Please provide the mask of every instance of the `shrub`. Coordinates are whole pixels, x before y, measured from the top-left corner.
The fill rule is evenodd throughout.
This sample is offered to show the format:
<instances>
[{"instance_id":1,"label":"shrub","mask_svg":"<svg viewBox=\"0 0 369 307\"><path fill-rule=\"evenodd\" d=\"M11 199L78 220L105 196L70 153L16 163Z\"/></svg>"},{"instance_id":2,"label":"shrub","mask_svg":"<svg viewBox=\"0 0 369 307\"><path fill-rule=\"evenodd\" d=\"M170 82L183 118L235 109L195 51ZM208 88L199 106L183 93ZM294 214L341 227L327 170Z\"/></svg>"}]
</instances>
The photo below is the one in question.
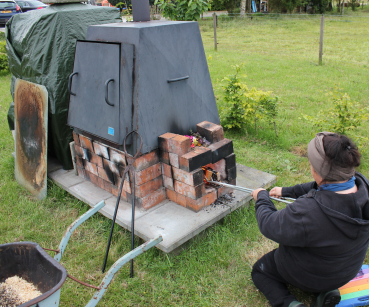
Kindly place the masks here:
<instances>
[{"instance_id":1,"label":"shrub","mask_svg":"<svg viewBox=\"0 0 369 307\"><path fill-rule=\"evenodd\" d=\"M8 59L6 54L2 53L0 53L0 71L7 70L9 69L8 64Z\"/></svg>"},{"instance_id":2,"label":"shrub","mask_svg":"<svg viewBox=\"0 0 369 307\"><path fill-rule=\"evenodd\" d=\"M249 90L246 84L242 83L239 78L238 75L241 69L242 65L237 65L233 67L236 69L236 73L223 79L223 80L227 82L223 88L225 93L224 96L224 101L227 105L221 111L221 116L222 126L226 129L241 129L248 125L254 124L256 133L257 133L257 121L259 120L273 123L276 135L277 135L276 124L278 97L274 96L272 92L266 92L253 88Z\"/></svg>"},{"instance_id":3,"label":"shrub","mask_svg":"<svg viewBox=\"0 0 369 307\"><path fill-rule=\"evenodd\" d=\"M211 8L211 0L188 0L190 1L184 0L156 0L155 3L162 11L163 16L172 20L185 21L195 21L199 19L201 14L207 11Z\"/></svg>"},{"instance_id":4,"label":"shrub","mask_svg":"<svg viewBox=\"0 0 369 307\"><path fill-rule=\"evenodd\" d=\"M7 70L9 69L8 64L8 60L6 52L6 42L4 41L0 41L0 71Z\"/></svg>"},{"instance_id":5,"label":"shrub","mask_svg":"<svg viewBox=\"0 0 369 307\"><path fill-rule=\"evenodd\" d=\"M369 112L368 107L363 108L361 105L356 102L351 100L350 96L346 93L341 92L341 89L336 86L334 91L328 93L329 97L333 104L332 108L320 110L317 115L313 117L302 113L303 118L313 124L313 126L319 129L319 131L326 131L335 132L341 134L347 134L351 131L355 130L363 124L363 122L367 120L369 116Z\"/></svg>"}]
</instances>

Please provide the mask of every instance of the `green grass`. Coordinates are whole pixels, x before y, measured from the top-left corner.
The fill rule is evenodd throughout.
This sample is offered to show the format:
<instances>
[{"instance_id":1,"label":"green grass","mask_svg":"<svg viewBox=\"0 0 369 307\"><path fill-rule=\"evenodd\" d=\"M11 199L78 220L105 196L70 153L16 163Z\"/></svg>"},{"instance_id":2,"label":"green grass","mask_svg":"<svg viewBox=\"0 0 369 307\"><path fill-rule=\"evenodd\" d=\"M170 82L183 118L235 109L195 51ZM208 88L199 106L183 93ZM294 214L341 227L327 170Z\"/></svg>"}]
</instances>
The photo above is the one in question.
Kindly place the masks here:
<instances>
[{"instance_id":1,"label":"green grass","mask_svg":"<svg viewBox=\"0 0 369 307\"><path fill-rule=\"evenodd\" d=\"M354 17L326 17L323 65L318 67L319 17L306 16L302 19L287 17L245 20L220 19L218 31L218 52L213 51L213 32L211 20L200 21L200 27L219 110L222 106L222 78L234 72L231 65L245 63L243 73L247 75L243 80L251 87L274 91L281 99L278 122L279 138L275 137L273 128L265 124L260 124L258 136L251 128L241 132L227 132L226 136L233 140L238 162L277 175L279 186L286 186L310 180L308 160L304 155L307 143L316 131L307 123L299 119L301 112L312 115L329 106L325 93L332 90L337 83L355 100L364 106L368 105L369 89L367 85L369 60L368 35L369 15L360 9L356 13L347 12ZM255 289L250 278L251 267L258 258L276 246L261 235L255 219L253 206L237 210L186 244L186 248L174 254L165 254L155 248L138 257L135 262L135 278L129 279L129 266L122 267L98 306L269 306L264 297ZM57 248L62 235L67 227L75 218L88 210L89 207L48 181L48 198L43 201L36 201L14 180L13 140L7 126L6 116L10 102L10 75L0 72L0 243L28 240L38 242L42 247ZM70 274L84 281L98 285L102 278L101 268L111 221L100 215L96 215L78 228L71 238L61 262ZM95 292L68 280L62 289L60 306L84 306ZM108 266L121 256L129 251L131 233L117 226L114 233ZM369 176L368 149L363 147L363 164L360 171ZM312 299L308 295L292 289L306 303ZM368 129L366 124L358 130L361 135L367 135ZM136 245L143 242L137 238Z\"/></svg>"}]
</instances>

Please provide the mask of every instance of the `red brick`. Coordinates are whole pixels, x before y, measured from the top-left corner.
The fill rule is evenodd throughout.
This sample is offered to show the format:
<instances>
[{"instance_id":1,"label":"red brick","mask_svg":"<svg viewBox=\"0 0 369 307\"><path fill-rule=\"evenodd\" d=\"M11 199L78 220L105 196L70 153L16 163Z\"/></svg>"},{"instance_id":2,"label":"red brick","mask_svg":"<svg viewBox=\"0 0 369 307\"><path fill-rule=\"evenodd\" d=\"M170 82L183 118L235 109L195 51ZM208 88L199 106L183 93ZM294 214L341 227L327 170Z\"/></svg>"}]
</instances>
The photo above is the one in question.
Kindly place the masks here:
<instances>
[{"instance_id":1,"label":"red brick","mask_svg":"<svg viewBox=\"0 0 369 307\"><path fill-rule=\"evenodd\" d=\"M89 179L88 178L85 173L85 170L81 168L78 166L77 167L78 176L79 176L85 179Z\"/></svg>"},{"instance_id":2,"label":"red brick","mask_svg":"<svg viewBox=\"0 0 369 307\"><path fill-rule=\"evenodd\" d=\"M162 176L160 176L139 186L136 185L135 188L135 196L141 198L149 194L163 186L163 181Z\"/></svg>"},{"instance_id":3,"label":"red brick","mask_svg":"<svg viewBox=\"0 0 369 307\"><path fill-rule=\"evenodd\" d=\"M168 152L170 151L169 148L169 140L177 135L177 134L170 133L166 133L164 134L159 136L158 139L158 143L160 150Z\"/></svg>"},{"instance_id":4,"label":"red brick","mask_svg":"<svg viewBox=\"0 0 369 307\"><path fill-rule=\"evenodd\" d=\"M187 207L186 202L186 196L185 196L181 194L177 193L177 196L176 203L186 208Z\"/></svg>"},{"instance_id":5,"label":"red brick","mask_svg":"<svg viewBox=\"0 0 369 307\"><path fill-rule=\"evenodd\" d=\"M114 149L113 149L109 147L108 149L109 151L109 155L110 159L109 160L114 163L118 165L119 166L126 166L126 160L124 152Z\"/></svg>"},{"instance_id":6,"label":"red brick","mask_svg":"<svg viewBox=\"0 0 369 307\"><path fill-rule=\"evenodd\" d=\"M84 164L83 160L84 161L80 156L76 155L75 157L77 166L81 167L79 168L84 168Z\"/></svg>"},{"instance_id":7,"label":"red brick","mask_svg":"<svg viewBox=\"0 0 369 307\"><path fill-rule=\"evenodd\" d=\"M94 153L97 155L102 157L108 160L109 160L109 156L108 147L100 143L95 141L96 142L93 142Z\"/></svg>"},{"instance_id":8,"label":"red brick","mask_svg":"<svg viewBox=\"0 0 369 307\"><path fill-rule=\"evenodd\" d=\"M112 193L112 190L113 186L110 182L103 180L103 182L104 190L109 191L107 192Z\"/></svg>"},{"instance_id":9,"label":"red brick","mask_svg":"<svg viewBox=\"0 0 369 307\"><path fill-rule=\"evenodd\" d=\"M130 194L132 193L131 184L130 177L128 173L127 172L125 180L123 184L123 190L129 193ZM121 183L122 178L116 175L117 176L114 176L115 185L119 188Z\"/></svg>"},{"instance_id":10,"label":"red brick","mask_svg":"<svg viewBox=\"0 0 369 307\"><path fill-rule=\"evenodd\" d=\"M233 153L233 143L231 140L227 139L223 139L223 140L212 144L206 147L212 151L212 162L210 163L215 163Z\"/></svg>"},{"instance_id":11,"label":"red brick","mask_svg":"<svg viewBox=\"0 0 369 307\"><path fill-rule=\"evenodd\" d=\"M202 123L197 124L197 132L202 136L206 138L210 143L218 142L224 139L224 134L223 129L221 125L214 124L210 122L206 121L200 122Z\"/></svg>"},{"instance_id":12,"label":"red brick","mask_svg":"<svg viewBox=\"0 0 369 307\"><path fill-rule=\"evenodd\" d=\"M95 164L99 167L103 167L103 160L102 160L103 158L92 152L90 152L86 150L85 152L87 153L86 156L87 156L87 160L91 163Z\"/></svg>"},{"instance_id":13,"label":"red brick","mask_svg":"<svg viewBox=\"0 0 369 307\"><path fill-rule=\"evenodd\" d=\"M173 153L169 153L169 160L171 165L177 168L179 168L179 157L178 155Z\"/></svg>"},{"instance_id":14,"label":"red brick","mask_svg":"<svg viewBox=\"0 0 369 307\"><path fill-rule=\"evenodd\" d=\"M81 157L81 158L85 159L88 157L86 157L82 147L79 146L75 144L75 151L76 155Z\"/></svg>"},{"instance_id":15,"label":"red brick","mask_svg":"<svg viewBox=\"0 0 369 307\"><path fill-rule=\"evenodd\" d=\"M121 199L125 201L128 201L132 199L132 196L128 193L126 191L122 190L121 195ZM114 196L118 197L119 192L119 188L115 186L111 186L111 192Z\"/></svg>"},{"instance_id":16,"label":"red brick","mask_svg":"<svg viewBox=\"0 0 369 307\"><path fill-rule=\"evenodd\" d=\"M81 147L86 149L92 152L94 151L93 148L93 144L92 146L93 141L89 138L82 135L79 135L80 143Z\"/></svg>"},{"instance_id":17,"label":"red brick","mask_svg":"<svg viewBox=\"0 0 369 307\"><path fill-rule=\"evenodd\" d=\"M160 162L143 170L135 173L135 181L136 185L141 185L155 178L156 178L162 174L161 164Z\"/></svg>"},{"instance_id":18,"label":"red brick","mask_svg":"<svg viewBox=\"0 0 369 307\"><path fill-rule=\"evenodd\" d=\"M73 132L73 139L75 143L75 145L81 146L80 145L79 135L77 133Z\"/></svg>"},{"instance_id":19,"label":"red brick","mask_svg":"<svg viewBox=\"0 0 369 307\"><path fill-rule=\"evenodd\" d=\"M169 157L169 153L165 151L160 151L160 160L161 162L169 165L170 163Z\"/></svg>"},{"instance_id":20,"label":"red brick","mask_svg":"<svg viewBox=\"0 0 369 307\"><path fill-rule=\"evenodd\" d=\"M166 189L166 194L168 199L174 202L178 201L177 200L177 196L178 192L177 194L174 190L168 189Z\"/></svg>"},{"instance_id":21,"label":"red brick","mask_svg":"<svg viewBox=\"0 0 369 307\"><path fill-rule=\"evenodd\" d=\"M86 175L93 184L103 189L104 189L104 187L103 180L99 177L90 172L89 173L86 169L85 171Z\"/></svg>"},{"instance_id":22,"label":"red brick","mask_svg":"<svg viewBox=\"0 0 369 307\"><path fill-rule=\"evenodd\" d=\"M167 144L168 142L168 152L176 154L180 156L185 154L189 152L191 149L191 139L182 135L176 135L173 137L168 139Z\"/></svg>"},{"instance_id":23,"label":"red brick","mask_svg":"<svg viewBox=\"0 0 369 307\"><path fill-rule=\"evenodd\" d=\"M110 183L114 185L115 183L114 176L110 169L105 169L97 166L98 176L104 180L109 182Z\"/></svg>"},{"instance_id":24,"label":"red brick","mask_svg":"<svg viewBox=\"0 0 369 307\"><path fill-rule=\"evenodd\" d=\"M161 187L163 188L158 189L142 198L136 200L138 206L142 207L147 210L158 204L166 199L166 197L165 188Z\"/></svg>"},{"instance_id":25,"label":"red brick","mask_svg":"<svg viewBox=\"0 0 369 307\"><path fill-rule=\"evenodd\" d=\"M95 164L91 163L86 160L85 160L84 164L85 168L85 170L95 175L96 176L98 176L97 166Z\"/></svg>"},{"instance_id":26,"label":"red brick","mask_svg":"<svg viewBox=\"0 0 369 307\"><path fill-rule=\"evenodd\" d=\"M163 176L163 186L169 189L174 190L174 185L173 178L165 176L164 174Z\"/></svg>"},{"instance_id":27,"label":"red brick","mask_svg":"<svg viewBox=\"0 0 369 307\"><path fill-rule=\"evenodd\" d=\"M173 177L172 172L172 168L169 164L163 163L162 164L162 174L166 176L171 178Z\"/></svg>"},{"instance_id":28,"label":"red brick","mask_svg":"<svg viewBox=\"0 0 369 307\"><path fill-rule=\"evenodd\" d=\"M178 193L184 195L193 199L197 199L201 197L205 194L205 184L203 183L197 186L191 186L176 180L174 180L174 190Z\"/></svg>"},{"instance_id":29,"label":"red brick","mask_svg":"<svg viewBox=\"0 0 369 307\"><path fill-rule=\"evenodd\" d=\"M108 169L110 169L111 172L117 174L118 176L120 175L120 171L118 165L108 160L104 159L103 160L103 168L107 170Z\"/></svg>"},{"instance_id":30,"label":"red brick","mask_svg":"<svg viewBox=\"0 0 369 307\"><path fill-rule=\"evenodd\" d=\"M226 180L227 178L226 163L225 159L222 159L217 162L216 163L207 165L208 166L214 170L214 171L219 172L221 181L222 180Z\"/></svg>"},{"instance_id":31,"label":"red brick","mask_svg":"<svg viewBox=\"0 0 369 307\"><path fill-rule=\"evenodd\" d=\"M216 201L217 197L217 193L214 188L211 192L206 194L202 197L196 200L192 199L193 198L186 197L186 204L187 208L188 208L196 212L197 212L200 210L204 207L208 206Z\"/></svg>"},{"instance_id":32,"label":"red brick","mask_svg":"<svg viewBox=\"0 0 369 307\"><path fill-rule=\"evenodd\" d=\"M172 190L168 189L166 189L166 194L168 199L184 207L186 207L186 198L185 196L178 193Z\"/></svg>"},{"instance_id":33,"label":"red brick","mask_svg":"<svg viewBox=\"0 0 369 307\"><path fill-rule=\"evenodd\" d=\"M192 172L187 172L178 168L172 167L173 173L173 179L177 180L191 186L196 186L202 183L203 183L204 175L203 170L200 168Z\"/></svg>"},{"instance_id":34,"label":"red brick","mask_svg":"<svg viewBox=\"0 0 369 307\"><path fill-rule=\"evenodd\" d=\"M196 147L188 153L180 157L179 158L179 168L188 172L191 172L201 167L210 163L212 163L212 152L210 149L203 147Z\"/></svg>"},{"instance_id":35,"label":"red brick","mask_svg":"<svg viewBox=\"0 0 369 307\"><path fill-rule=\"evenodd\" d=\"M147 168L160 162L159 159L159 153L157 149L156 149L135 159L133 166L136 172L142 171L143 170Z\"/></svg>"}]
</instances>

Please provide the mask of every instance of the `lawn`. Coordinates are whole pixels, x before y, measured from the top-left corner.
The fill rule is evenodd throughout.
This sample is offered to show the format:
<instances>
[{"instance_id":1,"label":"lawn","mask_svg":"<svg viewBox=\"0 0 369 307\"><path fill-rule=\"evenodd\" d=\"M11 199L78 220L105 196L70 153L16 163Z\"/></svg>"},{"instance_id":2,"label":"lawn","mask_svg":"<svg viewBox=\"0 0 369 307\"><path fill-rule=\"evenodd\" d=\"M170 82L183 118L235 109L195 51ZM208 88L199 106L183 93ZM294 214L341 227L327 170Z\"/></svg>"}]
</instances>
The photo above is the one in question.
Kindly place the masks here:
<instances>
[{"instance_id":1,"label":"lawn","mask_svg":"<svg viewBox=\"0 0 369 307\"><path fill-rule=\"evenodd\" d=\"M220 18L218 30L218 51L214 51L212 20L203 20L199 22L219 111L225 106L222 100L223 94L224 77L235 72L231 65L244 63L241 79L250 87L271 91L280 97L278 121L278 139L275 135L273 127L267 124L260 124L257 136L252 126L240 132L227 131L226 136L234 141L237 162L278 175L278 186L286 186L310 180L308 161L306 157L306 144L317 131L311 124L300 118L302 113L312 115L331 106L326 94L338 85L363 107L368 106L369 14L359 9L357 13L344 17L328 16L325 21L325 32L323 66L317 65L318 59L320 16L297 18L293 16L268 18L236 19ZM169 255L153 248L135 260L135 278L129 279L129 266L121 269L98 306L268 306L266 300L255 288L250 278L250 272L253 264L260 256L277 246L259 233L252 204L249 208L242 208L229 215L186 244L185 249ZM57 248L62 235L67 227L75 218L88 210L88 206L48 181L48 198L42 201L36 201L14 181L13 140L7 126L6 116L10 102L10 74L0 73L0 80L0 235L0 243L19 241L34 241L47 248ZM100 215L96 215L78 228L71 238L62 260L69 274L89 283L98 285L102 278L101 268L110 228L111 221ZM62 289L60 306L84 306L95 292L68 279ZM131 233L117 226L114 233L108 266L129 250ZM369 177L369 150L366 143L361 147L363 163L359 170ZM358 131L358 135L367 136L368 130L366 122ZM309 303L311 298L308 294L297 292L298 297ZM136 245L143 242L137 238Z\"/></svg>"}]
</instances>

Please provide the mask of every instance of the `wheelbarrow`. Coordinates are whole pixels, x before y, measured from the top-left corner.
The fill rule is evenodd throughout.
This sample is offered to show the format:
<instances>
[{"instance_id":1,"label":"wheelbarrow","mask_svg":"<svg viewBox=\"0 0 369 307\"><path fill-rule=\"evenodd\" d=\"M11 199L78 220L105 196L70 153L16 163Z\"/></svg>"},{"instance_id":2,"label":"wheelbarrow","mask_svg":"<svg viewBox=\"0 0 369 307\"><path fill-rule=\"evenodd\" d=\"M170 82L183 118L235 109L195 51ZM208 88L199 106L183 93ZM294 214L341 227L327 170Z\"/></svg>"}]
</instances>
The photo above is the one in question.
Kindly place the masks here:
<instances>
[{"instance_id":1,"label":"wheelbarrow","mask_svg":"<svg viewBox=\"0 0 369 307\"><path fill-rule=\"evenodd\" d=\"M90 217L106 205L103 200L81 216L69 226L64 235L53 259L41 246L33 242L19 242L4 244L0 245L0 282L4 282L8 278L16 275L35 285L35 287L43 294L19 306L22 307L42 307L59 306L61 288L65 281L68 275L66 269L59 263L71 235L76 228ZM123 256L114 263L107 273L98 287L92 286L96 291L86 307L92 307L96 306L104 294L118 270L125 264L136 257L162 241L162 237L160 236L150 240ZM83 283L84 285L91 286Z\"/></svg>"}]
</instances>

